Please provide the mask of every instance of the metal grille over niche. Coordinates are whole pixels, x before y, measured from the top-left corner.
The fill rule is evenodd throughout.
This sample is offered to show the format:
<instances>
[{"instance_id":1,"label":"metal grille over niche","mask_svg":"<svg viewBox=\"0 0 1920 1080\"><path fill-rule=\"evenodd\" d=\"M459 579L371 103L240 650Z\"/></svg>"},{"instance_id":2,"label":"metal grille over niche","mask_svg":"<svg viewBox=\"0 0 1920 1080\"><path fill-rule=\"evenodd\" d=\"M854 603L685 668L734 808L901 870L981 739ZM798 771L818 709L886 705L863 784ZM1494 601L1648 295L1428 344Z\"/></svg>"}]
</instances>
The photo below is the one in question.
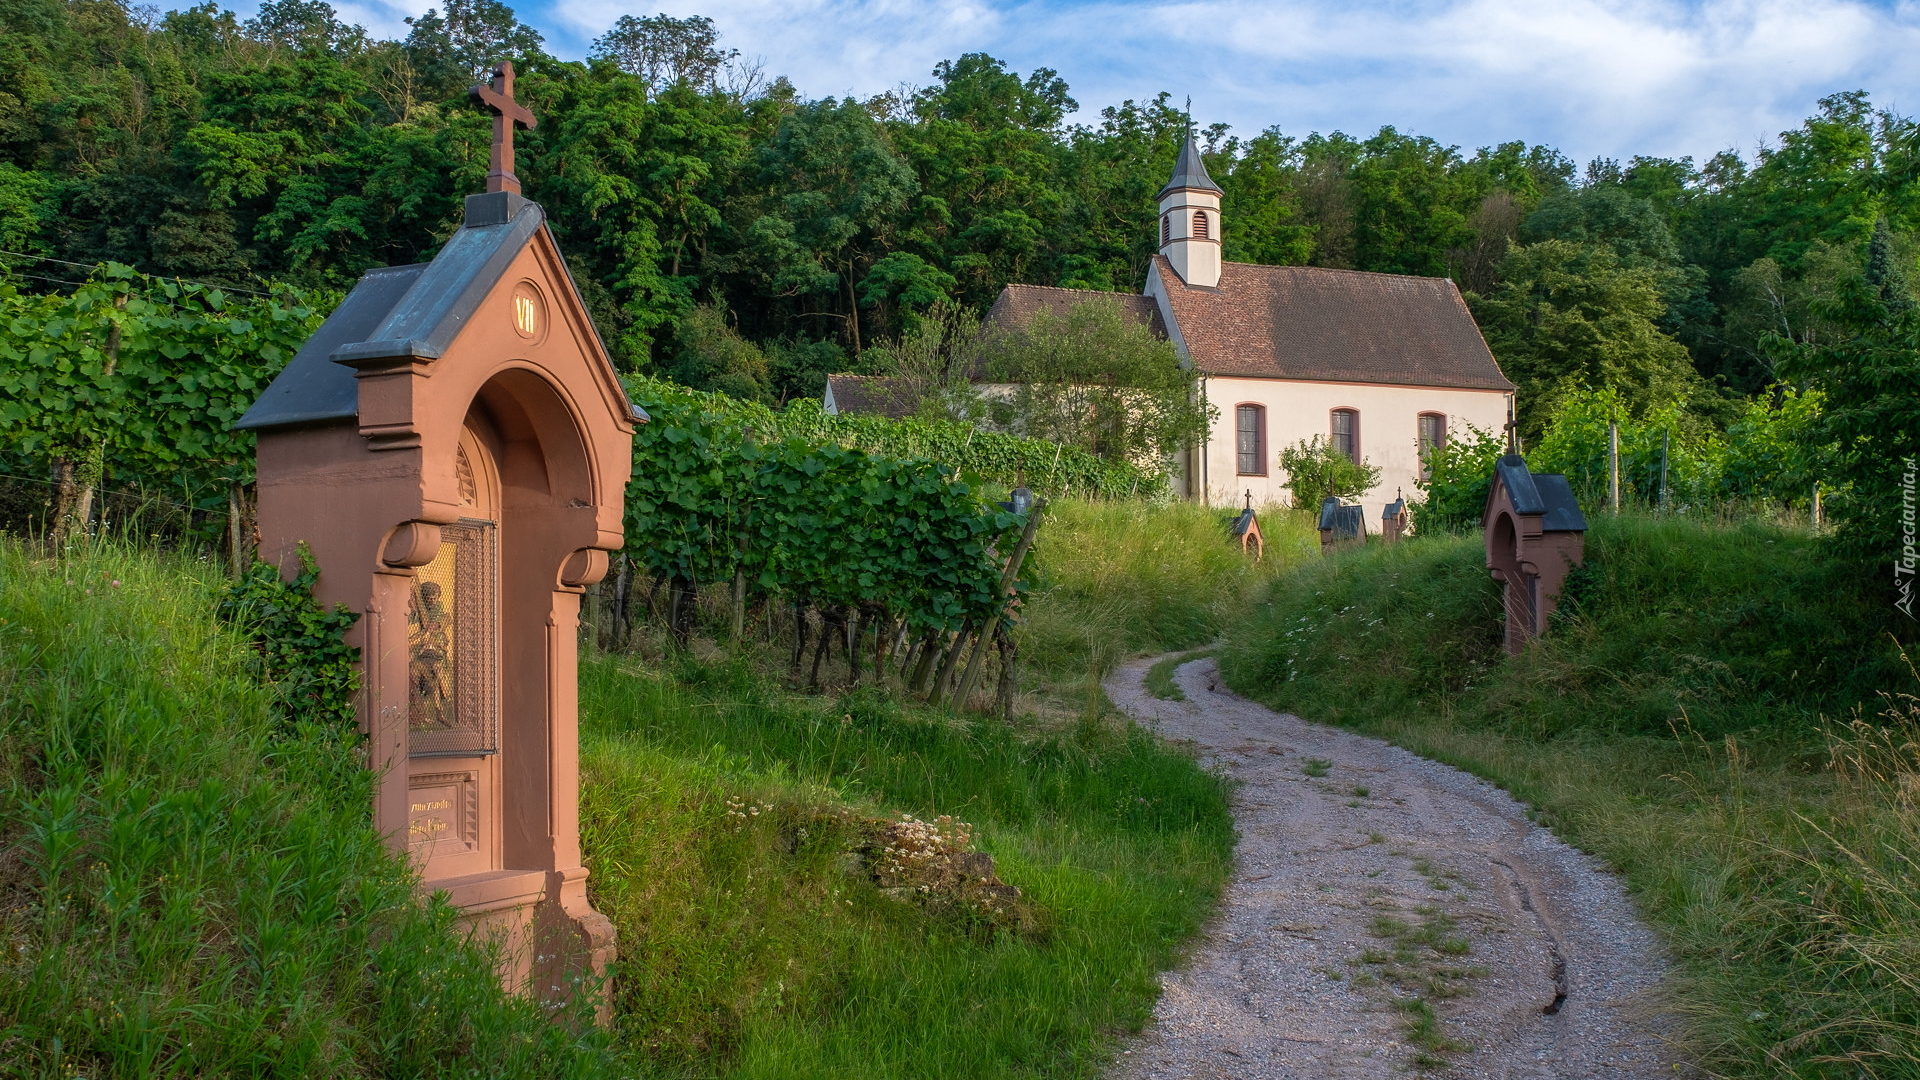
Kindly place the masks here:
<instances>
[{"instance_id":1,"label":"metal grille over niche","mask_svg":"<svg viewBox=\"0 0 1920 1080\"><path fill-rule=\"evenodd\" d=\"M459 524L441 526L442 543L435 558L416 572L408 602L410 754L414 757L489 754L498 750L495 695L497 583L497 544L495 523L464 518Z\"/></svg>"}]
</instances>

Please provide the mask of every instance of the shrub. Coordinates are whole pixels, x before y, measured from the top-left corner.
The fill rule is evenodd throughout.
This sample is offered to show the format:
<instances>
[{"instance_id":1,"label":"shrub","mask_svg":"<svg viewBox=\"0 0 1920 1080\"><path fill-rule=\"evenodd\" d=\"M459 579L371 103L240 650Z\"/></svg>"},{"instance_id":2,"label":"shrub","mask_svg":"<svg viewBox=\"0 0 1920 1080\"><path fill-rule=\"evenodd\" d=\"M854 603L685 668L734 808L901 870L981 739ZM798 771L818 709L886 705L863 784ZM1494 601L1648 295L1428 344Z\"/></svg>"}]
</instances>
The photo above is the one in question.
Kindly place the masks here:
<instances>
[{"instance_id":1,"label":"shrub","mask_svg":"<svg viewBox=\"0 0 1920 1080\"><path fill-rule=\"evenodd\" d=\"M283 579L277 567L257 560L230 586L218 606L219 615L252 640L261 657L265 680L275 691L283 725L290 727L303 723L329 724L347 730L357 721L358 649L344 643L343 636L358 619L358 614L342 604L329 611L313 599L312 588L320 572L304 542L299 545L301 572L290 581Z\"/></svg>"},{"instance_id":2,"label":"shrub","mask_svg":"<svg viewBox=\"0 0 1920 1080\"><path fill-rule=\"evenodd\" d=\"M1424 495L1424 501L1414 505L1414 524L1420 530L1455 530L1477 527L1481 521L1497 461L1506 451L1506 441L1498 434L1468 425L1463 433L1449 432L1446 442L1429 450L1427 459L1428 477L1416 481L1416 486Z\"/></svg>"},{"instance_id":3,"label":"shrub","mask_svg":"<svg viewBox=\"0 0 1920 1080\"><path fill-rule=\"evenodd\" d=\"M1283 448L1279 454L1279 467L1286 472L1293 507L1316 511L1327 496L1356 500L1378 484L1382 470L1363 461L1355 462L1332 446L1328 440L1318 435Z\"/></svg>"}]
</instances>

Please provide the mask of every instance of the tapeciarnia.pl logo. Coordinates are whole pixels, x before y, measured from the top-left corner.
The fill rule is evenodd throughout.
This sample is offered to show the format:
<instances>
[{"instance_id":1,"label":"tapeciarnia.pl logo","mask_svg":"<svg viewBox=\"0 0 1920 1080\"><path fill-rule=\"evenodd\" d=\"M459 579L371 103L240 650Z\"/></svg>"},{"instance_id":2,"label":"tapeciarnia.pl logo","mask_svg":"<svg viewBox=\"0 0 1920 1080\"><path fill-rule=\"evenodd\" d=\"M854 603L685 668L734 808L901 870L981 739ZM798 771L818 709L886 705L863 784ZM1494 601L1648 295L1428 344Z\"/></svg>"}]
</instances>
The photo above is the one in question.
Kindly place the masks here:
<instances>
[{"instance_id":1,"label":"tapeciarnia.pl logo","mask_svg":"<svg viewBox=\"0 0 1920 1080\"><path fill-rule=\"evenodd\" d=\"M1900 517L1901 551L1894 564L1896 598L1895 606L1910 619L1914 618L1913 605L1913 579L1916 572L1916 563L1920 558L1916 553L1916 464L1914 458L1903 458L1903 470L1901 478L1902 506Z\"/></svg>"}]
</instances>

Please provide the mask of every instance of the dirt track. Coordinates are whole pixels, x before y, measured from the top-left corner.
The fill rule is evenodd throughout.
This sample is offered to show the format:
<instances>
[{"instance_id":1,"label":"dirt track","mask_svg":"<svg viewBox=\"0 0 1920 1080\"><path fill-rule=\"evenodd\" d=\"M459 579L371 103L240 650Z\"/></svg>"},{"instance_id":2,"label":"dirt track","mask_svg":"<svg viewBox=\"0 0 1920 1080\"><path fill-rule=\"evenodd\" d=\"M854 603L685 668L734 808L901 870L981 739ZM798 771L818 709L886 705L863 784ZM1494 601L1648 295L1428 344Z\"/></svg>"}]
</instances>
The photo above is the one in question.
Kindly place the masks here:
<instances>
[{"instance_id":1,"label":"dirt track","mask_svg":"<svg viewBox=\"0 0 1920 1080\"><path fill-rule=\"evenodd\" d=\"M1204 759L1236 780L1237 862L1221 911L1184 970L1167 973L1153 1023L1122 1057L1118 1075L1139 1078L1385 1078L1418 1074L1497 1078L1674 1077L1677 1072L1656 990L1666 968L1656 939L1638 918L1620 885L1593 861L1534 824L1511 796L1462 772L1374 740L1280 714L1227 692L1211 659L1186 664L1175 676L1188 701L1163 701L1144 692L1145 659L1123 667L1106 685L1115 704L1168 737L1196 743Z\"/></svg>"}]
</instances>

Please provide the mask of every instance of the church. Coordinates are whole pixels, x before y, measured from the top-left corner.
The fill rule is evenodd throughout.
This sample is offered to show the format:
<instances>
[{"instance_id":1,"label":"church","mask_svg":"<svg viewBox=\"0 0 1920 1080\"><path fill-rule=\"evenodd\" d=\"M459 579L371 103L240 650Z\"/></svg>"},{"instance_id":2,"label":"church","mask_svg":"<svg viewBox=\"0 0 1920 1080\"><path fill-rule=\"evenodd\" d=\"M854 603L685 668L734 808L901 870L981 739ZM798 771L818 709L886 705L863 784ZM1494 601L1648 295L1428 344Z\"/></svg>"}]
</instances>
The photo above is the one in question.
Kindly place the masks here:
<instances>
[{"instance_id":1,"label":"church","mask_svg":"<svg viewBox=\"0 0 1920 1080\"><path fill-rule=\"evenodd\" d=\"M1347 456L1380 468L1380 482L1361 499L1370 529L1379 531L1381 511L1401 493L1414 498L1426 451L1471 426L1498 433L1508 421L1515 385L1503 375L1453 281L1442 279L1298 266L1256 265L1223 260L1222 190L1207 174L1198 145L1190 135L1159 198L1159 244L1140 294L1125 298L1126 309L1170 340L1218 415L1208 439L1175 462L1179 493L1210 505L1238 505L1248 491L1256 503L1288 503L1287 477L1277 462L1281 448L1318 436ZM988 313L989 326L1014 327L1044 308L1058 313L1088 299L1113 300L1107 292L1009 284ZM875 381L834 376L826 393L828 411L863 411L856 398L885 413Z\"/></svg>"}]
</instances>

